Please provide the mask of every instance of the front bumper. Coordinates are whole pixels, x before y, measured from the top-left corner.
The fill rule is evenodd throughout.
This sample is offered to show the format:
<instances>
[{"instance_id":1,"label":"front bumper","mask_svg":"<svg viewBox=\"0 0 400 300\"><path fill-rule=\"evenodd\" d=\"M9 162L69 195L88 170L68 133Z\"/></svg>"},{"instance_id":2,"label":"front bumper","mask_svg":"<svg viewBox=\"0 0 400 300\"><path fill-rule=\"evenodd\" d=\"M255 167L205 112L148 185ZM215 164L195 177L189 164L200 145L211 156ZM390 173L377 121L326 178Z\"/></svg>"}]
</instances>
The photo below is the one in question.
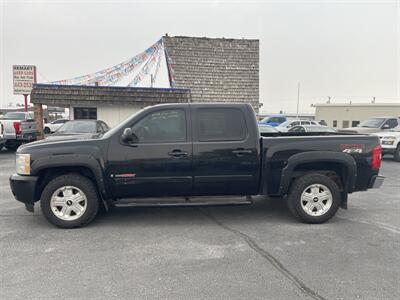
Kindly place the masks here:
<instances>
[{"instance_id":1,"label":"front bumper","mask_svg":"<svg viewBox=\"0 0 400 300\"><path fill-rule=\"evenodd\" d=\"M12 192L16 199L17 200L24 203L29 205L33 205L36 200L36 190L38 178L37 176L24 176L16 174L13 174L9 179Z\"/></svg>"},{"instance_id":2,"label":"front bumper","mask_svg":"<svg viewBox=\"0 0 400 300\"><path fill-rule=\"evenodd\" d=\"M379 175L374 175L371 179L368 187L371 188L380 188L384 181L384 178L386 177Z\"/></svg>"}]
</instances>

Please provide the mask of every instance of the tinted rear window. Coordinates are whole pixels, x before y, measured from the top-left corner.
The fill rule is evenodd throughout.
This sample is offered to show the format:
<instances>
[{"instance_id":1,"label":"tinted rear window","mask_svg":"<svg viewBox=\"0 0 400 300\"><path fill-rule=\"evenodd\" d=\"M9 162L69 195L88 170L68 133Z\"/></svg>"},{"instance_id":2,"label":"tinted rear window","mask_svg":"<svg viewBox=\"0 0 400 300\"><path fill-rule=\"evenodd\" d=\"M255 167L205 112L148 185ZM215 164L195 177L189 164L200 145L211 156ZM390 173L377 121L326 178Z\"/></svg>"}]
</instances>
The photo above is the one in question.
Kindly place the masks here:
<instances>
[{"instance_id":1,"label":"tinted rear window","mask_svg":"<svg viewBox=\"0 0 400 300\"><path fill-rule=\"evenodd\" d=\"M245 118L243 113L240 109L232 108L200 108L197 112L197 128L199 141L232 141L245 139L247 132Z\"/></svg>"}]
</instances>

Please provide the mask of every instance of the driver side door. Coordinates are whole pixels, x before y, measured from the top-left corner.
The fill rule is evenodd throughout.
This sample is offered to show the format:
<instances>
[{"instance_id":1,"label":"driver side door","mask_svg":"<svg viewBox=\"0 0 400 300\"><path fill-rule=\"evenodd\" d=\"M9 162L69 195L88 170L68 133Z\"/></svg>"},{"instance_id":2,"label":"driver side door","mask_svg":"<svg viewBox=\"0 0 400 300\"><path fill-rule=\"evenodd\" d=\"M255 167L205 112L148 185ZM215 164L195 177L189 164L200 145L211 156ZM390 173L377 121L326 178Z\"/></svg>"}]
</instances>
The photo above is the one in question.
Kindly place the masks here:
<instances>
[{"instance_id":1,"label":"driver side door","mask_svg":"<svg viewBox=\"0 0 400 300\"><path fill-rule=\"evenodd\" d=\"M127 144L120 141L109 153L109 172L108 177L113 179L114 193L118 198L141 197L182 196L192 194L192 148L190 115L187 107L180 106L176 108L151 109L142 117L130 125L133 134L138 138L134 144Z\"/></svg>"}]
</instances>

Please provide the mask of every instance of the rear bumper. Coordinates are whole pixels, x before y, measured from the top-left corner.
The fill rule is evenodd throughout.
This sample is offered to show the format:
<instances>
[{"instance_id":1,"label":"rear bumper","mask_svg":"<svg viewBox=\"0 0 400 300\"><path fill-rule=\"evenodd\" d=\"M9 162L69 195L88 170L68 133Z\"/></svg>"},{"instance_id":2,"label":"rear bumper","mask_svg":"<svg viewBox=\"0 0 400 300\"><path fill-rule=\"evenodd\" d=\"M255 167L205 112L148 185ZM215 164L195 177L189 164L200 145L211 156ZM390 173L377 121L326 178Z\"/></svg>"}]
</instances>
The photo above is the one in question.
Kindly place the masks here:
<instances>
[{"instance_id":1,"label":"rear bumper","mask_svg":"<svg viewBox=\"0 0 400 300\"><path fill-rule=\"evenodd\" d=\"M13 174L9 179L12 192L14 196L17 200L26 204L34 204L35 200L36 189L38 178L37 176L24 176Z\"/></svg>"},{"instance_id":2,"label":"rear bumper","mask_svg":"<svg viewBox=\"0 0 400 300\"><path fill-rule=\"evenodd\" d=\"M368 187L371 188L380 188L384 181L384 178L386 177L379 175L374 175L371 179L371 180Z\"/></svg>"},{"instance_id":3,"label":"rear bumper","mask_svg":"<svg viewBox=\"0 0 400 300\"><path fill-rule=\"evenodd\" d=\"M30 133L24 133L16 135L14 134L10 134L4 133L3 138L6 140L13 140L25 142L25 141L28 142L33 141L37 139L37 132L32 132Z\"/></svg>"}]
</instances>

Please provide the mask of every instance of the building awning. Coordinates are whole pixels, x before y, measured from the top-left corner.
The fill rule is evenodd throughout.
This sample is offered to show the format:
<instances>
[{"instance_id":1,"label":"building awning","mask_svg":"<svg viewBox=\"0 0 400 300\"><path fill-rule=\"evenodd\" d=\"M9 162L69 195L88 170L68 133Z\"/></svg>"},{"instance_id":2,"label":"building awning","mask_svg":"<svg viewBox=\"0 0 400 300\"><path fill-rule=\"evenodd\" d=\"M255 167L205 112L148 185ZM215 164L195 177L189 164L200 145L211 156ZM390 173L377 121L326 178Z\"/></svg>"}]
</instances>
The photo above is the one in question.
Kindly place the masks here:
<instances>
[{"instance_id":1,"label":"building awning","mask_svg":"<svg viewBox=\"0 0 400 300\"><path fill-rule=\"evenodd\" d=\"M68 107L72 105L88 105L95 106L103 104L113 104L122 105L137 104L145 106L166 103L186 103L191 101L191 93L189 89L175 88L154 88L132 87L79 86L69 85L35 84L31 93L31 103L48 105L60 107Z\"/></svg>"}]
</instances>

